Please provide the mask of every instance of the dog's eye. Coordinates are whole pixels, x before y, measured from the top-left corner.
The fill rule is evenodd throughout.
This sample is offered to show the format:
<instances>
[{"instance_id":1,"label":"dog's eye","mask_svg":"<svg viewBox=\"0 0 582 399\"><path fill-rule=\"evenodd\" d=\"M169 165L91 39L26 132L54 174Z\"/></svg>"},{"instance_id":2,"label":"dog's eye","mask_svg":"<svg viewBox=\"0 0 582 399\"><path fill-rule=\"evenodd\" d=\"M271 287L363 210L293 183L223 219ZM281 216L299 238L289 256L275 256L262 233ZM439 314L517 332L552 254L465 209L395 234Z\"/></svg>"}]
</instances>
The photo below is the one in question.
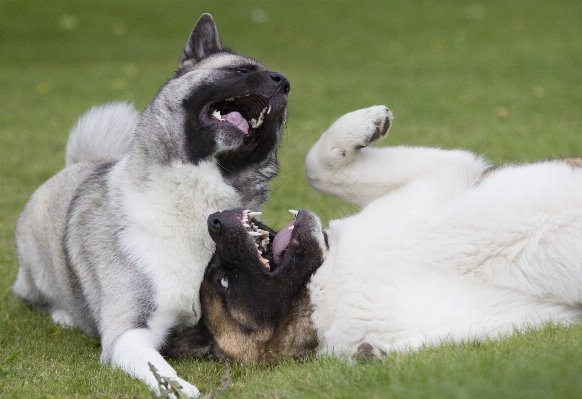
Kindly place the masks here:
<instances>
[{"instance_id":1,"label":"dog's eye","mask_svg":"<svg viewBox=\"0 0 582 399\"><path fill-rule=\"evenodd\" d=\"M239 74L247 74L249 71L247 69L239 68L240 69L236 69L236 72Z\"/></svg>"},{"instance_id":2,"label":"dog's eye","mask_svg":"<svg viewBox=\"0 0 582 399\"><path fill-rule=\"evenodd\" d=\"M220 280L220 284L225 288L228 288L229 284L229 281L227 276L223 276Z\"/></svg>"}]
</instances>

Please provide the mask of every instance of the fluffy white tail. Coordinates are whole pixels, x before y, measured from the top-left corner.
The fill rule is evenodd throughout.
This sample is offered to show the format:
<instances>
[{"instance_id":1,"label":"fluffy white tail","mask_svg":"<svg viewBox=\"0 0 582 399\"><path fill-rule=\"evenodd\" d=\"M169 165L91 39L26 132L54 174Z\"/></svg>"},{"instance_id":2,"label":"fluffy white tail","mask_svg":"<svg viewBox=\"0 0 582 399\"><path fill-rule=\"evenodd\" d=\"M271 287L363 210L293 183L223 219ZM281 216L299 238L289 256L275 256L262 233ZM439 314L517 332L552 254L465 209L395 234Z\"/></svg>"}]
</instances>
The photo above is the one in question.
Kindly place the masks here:
<instances>
[{"instance_id":1,"label":"fluffy white tail","mask_svg":"<svg viewBox=\"0 0 582 399\"><path fill-rule=\"evenodd\" d=\"M71 130L67 145L65 158L67 166L78 162L103 158L114 158L122 156L128 149L133 140L135 128L140 115L132 104L125 102L114 102L93 107L79 118L76 124Z\"/></svg>"}]
</instances>

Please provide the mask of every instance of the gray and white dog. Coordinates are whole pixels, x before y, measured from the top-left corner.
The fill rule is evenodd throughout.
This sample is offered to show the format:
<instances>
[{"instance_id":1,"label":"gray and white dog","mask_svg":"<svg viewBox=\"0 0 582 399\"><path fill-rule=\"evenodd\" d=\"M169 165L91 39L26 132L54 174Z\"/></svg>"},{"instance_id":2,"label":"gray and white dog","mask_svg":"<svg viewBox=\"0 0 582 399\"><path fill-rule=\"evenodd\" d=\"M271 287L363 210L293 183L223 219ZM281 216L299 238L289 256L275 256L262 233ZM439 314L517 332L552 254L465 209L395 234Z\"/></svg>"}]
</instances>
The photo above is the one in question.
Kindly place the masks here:
<instances>
[{"instance_id":1,"label":"gray and white dog","mask_svg":"<svg viewBox=\"0 0 582 399\"><path fill-rule=\"evenodd\" d=\"M159 352L170 333L195 324L200 317L199 288L215 246L207 231L206 219L211 212L234 207L256 209L264 203L269 193L268 182L278 173L277 150L287 113L287 97L291 85L283 74L268 71L260 62L222 49L215 22L209 14L203 14L195 25L183 51L177 72L162 88L141 116L130 104L118 103L94 108L82 117L71 133L67 148L67 167L35 191L19 220L15 231L20 270L12 291L36 308L50 313L54 321L62 325L77 327L89 335L99 337L102 345L101 363L122 369L156 389L157 382L148 365L152 364L162 376L177 380L188 395L194 397L199 394L198 389L180 378Z\"/></svg>"}]
</instances>

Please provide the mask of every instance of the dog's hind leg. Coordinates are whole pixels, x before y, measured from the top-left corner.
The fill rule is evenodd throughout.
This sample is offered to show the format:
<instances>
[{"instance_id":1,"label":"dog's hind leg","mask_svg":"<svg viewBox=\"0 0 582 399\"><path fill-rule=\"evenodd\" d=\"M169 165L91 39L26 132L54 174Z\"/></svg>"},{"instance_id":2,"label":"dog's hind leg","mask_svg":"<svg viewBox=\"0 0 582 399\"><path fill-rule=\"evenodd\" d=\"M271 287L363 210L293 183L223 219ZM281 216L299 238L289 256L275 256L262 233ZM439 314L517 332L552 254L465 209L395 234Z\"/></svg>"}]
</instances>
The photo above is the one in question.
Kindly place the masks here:
<instances>
[{"instance_id":1,"label":"dog's hind leg","mask_svg":"<svg viewBox=\"0 0 582 399\"><path fill-rule=\"evenodd\" d=\"M143 381L149 386L152 392L159 393L159 387L158 382L155 377L150 368L150 364L156 369L158 374L162 377L176 381L180 384L182 391L190 397L194 398L199 396L199 390L193 385L178 377L176 371L169 365L156 348L161 346L162 340L155 331L147 328L141 329L134 329L124 332L116 341L113 348L110 361L112 365L120 368L134 377Z\"/></svg>"},{"instance_id":2,"label":"dog's hind leg","mask_svg":"<svg viewBox=\"0 0 582 399\"><path fill-rule=\"evenodd\" d=\"M63 327L75 327L74 319L70 313L64 310L54 310L51 312L51 316L53 320L56 324L58 324Z\"/></svg>"},{"instance_id":3,"label":"dog's hind leg","mask_svg":"<svg viewBox=\"0 0 582 399\"><path fill-rule=\"evenodd\" d=\"M397 147L366 148L372 142L385 138L392 122L392 112L384 106L375 106L347 113L340 118L325 132L309 151L305 163L305 173L310 186L323 193L360 206L364 206L376 199L416 181L433 182L429 185L437 190L452 192L472 185L488 166L483 160L466 151L450 151L427 148Z\"/></svg>"},{"instance_id":4,"label":"dog's hind leg","mask_svg":"<svg viewBox=\"0 0 582 399\"><path fill-rule=\"evenodd\" d=\"M68 311L56 308L55 301L51 301L49 297L43 293L35 283L30 271L25 267L21 267L16 281L12 288L15 295L25 301L38 310L49 312L54 322L64 327L74 327L75 323L73 317Z\"/></svg>"}]
</instances>

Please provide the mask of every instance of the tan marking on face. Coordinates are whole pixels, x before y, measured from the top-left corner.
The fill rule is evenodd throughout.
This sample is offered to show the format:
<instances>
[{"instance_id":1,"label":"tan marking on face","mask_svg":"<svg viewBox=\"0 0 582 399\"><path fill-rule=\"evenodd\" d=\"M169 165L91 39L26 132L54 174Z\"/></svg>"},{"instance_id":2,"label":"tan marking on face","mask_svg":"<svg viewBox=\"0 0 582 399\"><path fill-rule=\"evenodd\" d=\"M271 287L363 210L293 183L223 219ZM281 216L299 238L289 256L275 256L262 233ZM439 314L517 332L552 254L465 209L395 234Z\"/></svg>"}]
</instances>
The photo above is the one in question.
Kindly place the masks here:
<instances>
[{"instance_id":1,"label":"tan marking on face","mask_svg":"<svg viewBox=\"0 0 582 399\"><path fill-rule=\"evenodd\" d=\"M295 358L303 357L314 353L318 343L316 331L311 318L313 311L313 307L310 300L309 294L307 289L303 288L299 295L295 297L290 311L278 328L269 344L269 352L275 354L279 357L284 358L290 357Z\"/></svg>"},{"instance_id":2,"label":"tan marking on face","mask_svg":"<svg viewBox=\"0 0 582 399\"><path fill-rule=\"evenodd\" d=\"M261 327L253 323L251 315L239 310L235 312L227 308L218 294L206 289L201 289L201 297L203 305L203 317L216 342L220 349L228 358L245 363L256 363L271 364L276 362L277 358L290 358L302 357L313 353L318 343L315 330L311 320L312 308L307 289L303 288L293 301L291 309L275 329ZM253 331L244 332L243 324L238 323L243 320L246 327Z\"/></svg>"},{"instance_id":3,"label":"tan marking on face","mask_svg":"<svg viewBox=\"0 0 582 399\"><path fill-rule=\"evenodd\" d=\"M250 318L240 312L236 312L234 318L232 313L227 308L218 294L206 289L201 289L201 297L203 305L203 316L208 328L211 332L218 346L229 358L246 363L259 363L264 355L266 344L272 336L273 332L255 325L249 323ZM246 320L245 326L253 330L249 332L244 332L240 320Z\"/></svg>"}]
</instances>

